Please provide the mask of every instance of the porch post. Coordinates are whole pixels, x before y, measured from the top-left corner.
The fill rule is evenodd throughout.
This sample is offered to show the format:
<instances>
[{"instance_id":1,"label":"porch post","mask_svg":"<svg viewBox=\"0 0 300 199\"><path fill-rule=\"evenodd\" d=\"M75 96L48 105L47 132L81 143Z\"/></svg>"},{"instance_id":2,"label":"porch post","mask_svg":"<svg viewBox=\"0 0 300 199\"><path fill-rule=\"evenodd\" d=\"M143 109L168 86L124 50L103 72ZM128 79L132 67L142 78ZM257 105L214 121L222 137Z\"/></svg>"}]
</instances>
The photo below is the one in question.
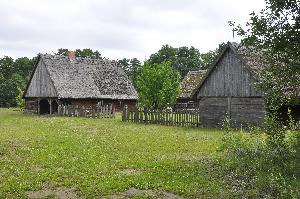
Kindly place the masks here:
<instances>
[{"instance_id":1,"label":"porch post","mask_svg":"<svg viewBox=\"0 0 300 199\"><path fill-rule=\"evenodd\" d=\"M40 114L40 99L38 97L37 102L37 114Z\"/></svg>"},{"instance_id":2,"label":"porch post","mask_svg":"<svg viewBox=\"0 0 300 199\"><path fill-rule=\"evenodd\" d=\"M48 102L50 106L50 115L52 115L52 100L50 100L52 99L48 100Z\"/></svg>"}]
</instances>

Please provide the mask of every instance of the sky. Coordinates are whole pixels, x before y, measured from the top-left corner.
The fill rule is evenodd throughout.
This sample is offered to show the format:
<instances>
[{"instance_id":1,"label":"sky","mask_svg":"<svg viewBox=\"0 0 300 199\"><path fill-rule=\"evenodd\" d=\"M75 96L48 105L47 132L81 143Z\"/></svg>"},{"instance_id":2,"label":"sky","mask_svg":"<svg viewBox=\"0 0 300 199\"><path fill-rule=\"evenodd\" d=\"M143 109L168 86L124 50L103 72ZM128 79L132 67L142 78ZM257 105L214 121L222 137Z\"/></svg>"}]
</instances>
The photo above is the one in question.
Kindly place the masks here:
<instances>
[{"instance_id":1,"label":"sky","mask_svg":"<svg viewBox=\"0 0 300 199\"><path fill-rule=\"evenodd\" d=\"M168 44L174 47L187 46L194 46L202 53L215 49L219 43L230 41L240 41L237 36L233 37L228 21L234 21L238 24L245 24L250 18L249 14L254 11L258 12L265 7L264 0L25 0L0 0L0 57L6 55L15 58L27 56L32 57L40 53L55 53L60 48L66 48L70 50L89 48L99 51L104 57L112 59L133 58L135 57L142 61L148 58L152 54L158 51L163 45Z\"/></svg>"}]
</instances>

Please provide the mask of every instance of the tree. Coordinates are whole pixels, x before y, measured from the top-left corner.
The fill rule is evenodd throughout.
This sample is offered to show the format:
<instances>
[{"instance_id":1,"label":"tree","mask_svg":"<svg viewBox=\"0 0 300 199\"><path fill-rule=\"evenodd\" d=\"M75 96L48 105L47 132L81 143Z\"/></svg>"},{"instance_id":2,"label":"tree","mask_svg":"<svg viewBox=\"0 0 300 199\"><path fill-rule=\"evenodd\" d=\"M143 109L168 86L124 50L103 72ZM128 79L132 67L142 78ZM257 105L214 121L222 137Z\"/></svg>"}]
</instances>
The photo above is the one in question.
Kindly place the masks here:
<instances>
[{"instance_id":1,"label":"tree","mask_svg":"<svg viewBox=\"0 0 300 199\"><path fill-rule=\"evenodd\" d=\"M6 56L4 56L4 57L0 59L0 107L7 107L16 106L17 104L17 99L19 104L21 104L21 97L25 88L26 82L28 81L33 68L34 63L36 58L30 59L26 57L19 58L15 60L13 58Z\"/></svg>"},{"instance_id":2,"label":"tree","mask_svg":"<svg viewBox=\"0 0 300 199\"><path fill-rule=\"evenodd\" d=\"M77 57L87 58L96 59L103 59L101 55L98 50L94 51L92 49L86 48L84 49L77 49L75 50L76 56ZM67 56L69 51L68 49L61 48L56 51L58 52L54 54L58 55Z\"/></svg>"},{"instance_id":3,"label":"tree","mask_svg":"<svg viewBox=\"0 0 300 199\"><path fill-rule=\"evenodd\" d=\"M122 60L118 60L118 63L126 73L128 75L131 71L131 67L129 61L130 63L130 59L124 58Z\"/></svg>"},{"instance_id":4,"label":"tree","mask_svg":"<svg viewBox=\"0 0 300 199\"><path fill-rule=\"evenodd\" d=\"M201 68L202 69L206 69L210 67L214 62L219 55L225 47L226 44L224 42L220 44L219 44L218 48L217 48L214 50L210 50L210 51L206 53L202 53L200 56L203 64Z\"/></svg>"},{"instance_id":5,"label":"tree","mask_svg":"<svg viewBox=\"0 0 300 199\"><path fill-rule=\"evenodd\" d=\"M198 70L202 68L203 67L203 63L201 59L199 50L193 47L187 48L189 47L184 47L174 48L168 45L163 45L161 49L156 53L152 54L148 60L147 61L151 64L159 64L166 61L170 62L172 67L174 71L176 71L180 73L181 77L183 77L191 70Z\"/></svg>"},{"instance_id":6,"label":"tree","mask_svg":"<svg viewBox=\"0 0 300 199\"><path fill-rule=\"evenodd\" d=\"M36 61L37 57L32 58L30 59L26 57L21 57L16 59L13 64L14 72L15 73L19 74L24 80L24 85L25 87L25 83L28 82Z\"/></svg>"},{"instance_id":7,"label":"tree","mask_svg":"<svg viewBox=\"0 0 300 199\"><path fill-rule=\"evenodd\" d=\"M180 76L179 73L173 70L170 62L163 62L159 64L151 64L146 62L140 71L140 75L137 79L137 85L139 93L139 97L138 101L140 105L147 108L151 108L158 109L173 105L176 101L176 99L179 93Z\"/></svg>"},{"instance_id":8,"label":"tree","mask_svg":"<svg viewBox=\"0 0 300 199\"><path fill-rule=\"evenodd\" d=\"M88 48L84 49L76 49L76 56L79 57L85 58L98 59L102 59L101 54L97 51L98 50L94 51Z\"/></svg>"},{"instance_id":9,"label":"tree","mask_svg":"<svg viewBox=\"0 0 300 199\"><path fill-rule=\"evenodd\" d=\"M3 76L3 77L7 78L11 77L14 72L15 72L13 66L14 61L13 58L6 56L4 56L4 57L0 59L0 72Z\"/></svg>"},{"instance_id":10,"label":"tree","mask_svg":"<svg viewBox=\"0 0 300 199\"><path fill-rule=\"evenodd\" d=\"M15 100L15 98L18 94L18 82L14 81L13 74L16 72L13 66L14 61L11 57L5 56L4 57L0 59L0 106L3 107L7 107L14 106L16 105Z\"/></svg>"},{"instance_id":11,"label":"tree","mask_svg":"<svg viewBox=\"0 0 300 199\"><path fill-rule=\"evenodd\" d=\"M58 55L67 56L68 55L68 51L70 50L67 49L61 48L56 51L58 52L54 54Z\"/></svg>"},{"instance_id":12,"label":"tree","mask_svg":"<svg viewBox=\"0 0 300 199\"><path fill-rule=\"evenodd\" d=\"M260 80L258 86L265 94L270 109L276 110L283 104L291 104L299 100L300 86L300 6L300 2L297 0L266 0L266 8L261 11L260 14L252 13L250 21L243 28L240 24L236 26L232 21L230 24L238 34L242 36L242 45L255 47L256 52L262 54L265 62L265 67L259 74L259 78Z\"/></svg>"},{"instance_id":13,"label":"tree","mask_svg":"<svg viewBox=\"0 0 300 199\"><path fill-rule=\"evenodd\" d=\"M142 66L141 62L136 58L129 59L125 58L122 58L124 59L118 61L118 62L121 66L128 76L132 81L134 85L135 86L136 86L137 76L138 78L139 72L139 71Z\"/></svg>"},{"instance_id":14,"label":"tree","mask_svg":"<svg viewBox=\"0 0 300 199\"><path fill-rule=\"evenodd\" d=\"M16 100L15 100L19 93L18 86L18 82L11 78L7 79L2 76L4 75L0 75L0 107L9 107L16 106Z\"/></svg>"}]
</instances>

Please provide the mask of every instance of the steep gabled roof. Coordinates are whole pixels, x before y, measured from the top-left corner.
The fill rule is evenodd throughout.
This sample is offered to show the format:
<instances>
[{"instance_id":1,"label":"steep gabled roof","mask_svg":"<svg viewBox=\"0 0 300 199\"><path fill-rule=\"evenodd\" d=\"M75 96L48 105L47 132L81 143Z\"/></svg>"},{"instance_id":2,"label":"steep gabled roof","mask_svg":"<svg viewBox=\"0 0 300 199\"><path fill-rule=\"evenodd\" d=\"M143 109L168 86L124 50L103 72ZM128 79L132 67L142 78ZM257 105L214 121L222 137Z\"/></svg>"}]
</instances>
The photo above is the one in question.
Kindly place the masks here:
<instances>
[{"instance_id":1,"label":"steep gabled roof","mask_svg":"<svg viewBox=\"0 0 300 199\"><path fill-rule=\"evenodd\" d=\"M232 50L237 57L245 66L248 71L252 74L255 79L257 75L257 72L263 68L264 67L264 63L261 52L259 53L253 49L249 48L247 48L236 43L234 43L228 42L227 44L222 51L217 57L213 63L208 69L199 83L196 85L194 90L192 91L191 96L193 97L202 86L206 80L211 74L225 54L228 50Z\"/></svg>"},{"instance_id":2,"label":"steep gabled roof","mask_svg":"<svg viewBox=\"0 0 300 199\"><path fill-rule=\"evenodd\" d=\"M100 98L111 99L137 99L137 93L132 83L124 71L118 65L116 61L94 59L82 58L69 59L68 57L64 56L44 54L46 55L40 55L38 60L43 63L47 70L57 92L59 98L70 98L77 99L92 98L96 99ZM28 88L28 85L25 94L25 96Z\"/></svg>"},{"instance_id":3,"label":"steep gabled roof","mask_svg":"<svg viewBox=\"0 0 300 199\"><path fill-rule=\"evenodd\" d=\"M199 83L200 83L206 72L206 70L201 70L197 71L189 71L181 83L181 92L179 96L179 99L188 99L192 97L191 95L194 90Z\"/></svg>"}]
</instances>

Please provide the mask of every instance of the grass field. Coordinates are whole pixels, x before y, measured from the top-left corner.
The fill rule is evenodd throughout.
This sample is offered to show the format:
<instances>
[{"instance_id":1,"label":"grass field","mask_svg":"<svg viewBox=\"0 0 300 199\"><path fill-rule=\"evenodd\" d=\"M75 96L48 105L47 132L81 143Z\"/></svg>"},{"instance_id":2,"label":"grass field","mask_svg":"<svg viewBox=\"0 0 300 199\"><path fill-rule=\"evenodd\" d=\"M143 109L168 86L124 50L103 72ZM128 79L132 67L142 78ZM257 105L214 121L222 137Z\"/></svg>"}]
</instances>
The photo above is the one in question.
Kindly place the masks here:
<instances>
[{"instance_id":1,"label":"grass field","mask_svg":"<svg viewBox=\"0 0 300 199\"><path fill-rule=\"evenodd\" d=\"M120 122L120 116L114 119L101 119L54 117L26 115L19 111L11 109L0 109L0 198L7 198L138 198L198 198L217 197L226 198L231 196L231 189L217 175L214 171L213 162L214 157L221 155L218 151L223 133L222 131L211 129L186 128L126 123Z\"/></svg>"}]
</instances>

